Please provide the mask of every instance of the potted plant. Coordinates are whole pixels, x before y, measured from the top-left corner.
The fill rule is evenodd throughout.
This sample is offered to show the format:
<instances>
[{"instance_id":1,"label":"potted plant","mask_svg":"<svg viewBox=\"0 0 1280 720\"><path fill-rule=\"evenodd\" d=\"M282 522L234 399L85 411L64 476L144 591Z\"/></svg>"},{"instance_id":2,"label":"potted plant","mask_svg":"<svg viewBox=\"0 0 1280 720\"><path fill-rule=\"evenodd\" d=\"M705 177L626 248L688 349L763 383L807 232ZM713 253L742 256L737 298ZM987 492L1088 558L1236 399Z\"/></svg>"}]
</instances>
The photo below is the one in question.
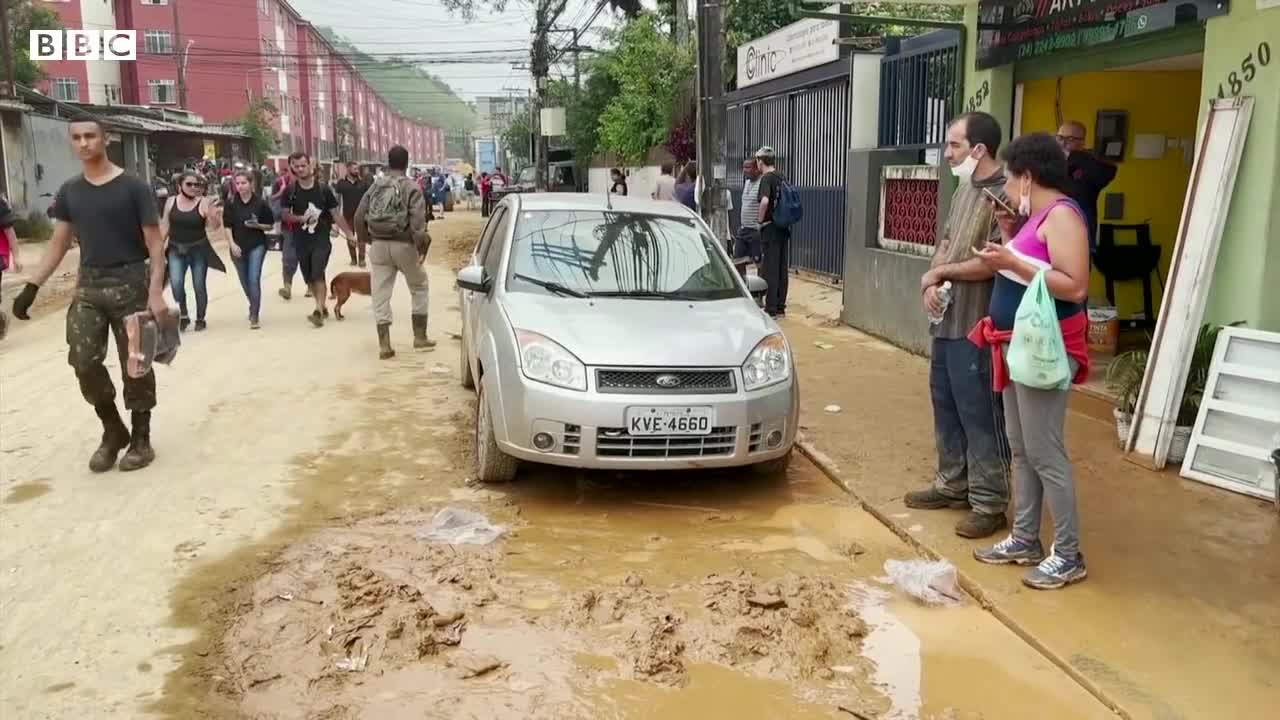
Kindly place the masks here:
<instances>
[{"instance_id":1,"label":"potted plant","mask_svg":"<svg viewBox=\"0 0 1280 720\"><path fill-rule=\"evenodd\" d=\"M1176 463L1183 461L1205 391L1219 331L1224 326L1206 323L1201 326L1192 353L1185 386L1168 455L1168 461ZM1117 356L1107 369L1106 382L1109 389L1116 394L1116 407L1113 412L1117 425L1117 435L1122 446L1128 437L1133 413L1149 359L1149 349L1130 351Z\"/></svg>"}]
</instances>

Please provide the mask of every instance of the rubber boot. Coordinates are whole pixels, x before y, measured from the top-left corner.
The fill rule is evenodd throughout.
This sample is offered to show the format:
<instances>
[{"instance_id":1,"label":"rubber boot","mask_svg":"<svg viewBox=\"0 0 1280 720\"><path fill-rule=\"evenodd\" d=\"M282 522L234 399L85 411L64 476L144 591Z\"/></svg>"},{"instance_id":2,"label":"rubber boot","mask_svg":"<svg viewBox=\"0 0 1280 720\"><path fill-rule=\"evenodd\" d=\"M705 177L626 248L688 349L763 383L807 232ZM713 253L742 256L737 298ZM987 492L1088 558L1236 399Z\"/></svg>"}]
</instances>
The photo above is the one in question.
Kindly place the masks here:
<instances>
[{"instance_id":1,"label":"rubber boot","mask_svg":"<svg viewBox=\"0 0 1280 720\"><path fill-rule=\"evenodd\" d=\"M416 314L411 316L414 338L414 349L434 349L437 343L427 338L427 331L428 317L425 313L420 315Z\"/></svg>"},{"instance_id":2,"label":"rubber boot","mask_svg":"<svg viewBox=\"0 0 1280 720\"><path fill-rule=\"evenodd\" d=\"M132 416L132 437L127 451L120 461L119 466L120 471L125 472L141 469L151 464L155 457L155 453L150 442L150 427L151 411L133 411Z\"/></svg>"},{"instance_id":3,"label":"rubber boot","mask_svg":"<svg viewBox=\"0 0 1280 720\"><path fill-rule=\"evenodd\" d=\"M380 350L379 353L379 358L384 360L389 359L395 356L395 350L391 347L390 336L390 323L380 323L376 325Z\"/></svg>"},{"instance_id":4,"label":"rubber boot","mask_svg":"<svg viewBox=\"0 0 1280 720\"><path fill-rule=\"evenodd\" d=\"M103 436L100 444L91 457L89 464L89 469L97 474L111 470L115 465L119 452L129 445L131 438L129 430L125 425L115 404L105 405L94 408L102 422L103 428Z\"/></svg>"}]
</instances>

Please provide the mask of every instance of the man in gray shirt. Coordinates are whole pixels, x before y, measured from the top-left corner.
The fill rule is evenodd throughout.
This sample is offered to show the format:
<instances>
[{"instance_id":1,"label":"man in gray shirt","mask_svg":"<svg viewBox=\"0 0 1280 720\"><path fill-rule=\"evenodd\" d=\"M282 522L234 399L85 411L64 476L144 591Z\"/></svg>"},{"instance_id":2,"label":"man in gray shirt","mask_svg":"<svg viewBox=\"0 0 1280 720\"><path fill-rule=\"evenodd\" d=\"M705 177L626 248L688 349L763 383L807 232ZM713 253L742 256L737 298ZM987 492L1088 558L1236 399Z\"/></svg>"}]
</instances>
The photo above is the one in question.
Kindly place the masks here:
<instances>
[{"instance_id":1,"label":"man in gray shirt","mask_svg":"<svg viewBox=\"0 0 1280 720\"><path fill-rule=\"evenodd\" d=\"M761 258L759 207L759 169L757 161L753 158L743 160L742 169L744 181L742 194L740 228L735 239L733 256L735 259L748 258L758 264Z\"/></svg>"},{"instance_id":2,"label":"man in gray shirt","mask_svg":"<svg viewBox=\"0 0 1280 720\"><path fill-rule=\"evenodd\" d=\"M973 326L987 314L993 285L993 274L972 251L1002 239L987 190L1003 200L1004 175L996 156L1002 133L996 120L987 113L967 113L954 120L948 129L945 157L960 182L951 204L943 235L921 284L925 313L943 319L932 326L930 384L939 464L932 487L905 495L906 506L919 509L970 508L969 514L956 525L955 532L964 538L989 537L1008 526L1005 514L1009 499L1010 452L1001 400L993 391L990 353L979 349L966 338ZM950 282L951 302L944 310L939 294L944 282Z\"/></svg>"}]
</instances>

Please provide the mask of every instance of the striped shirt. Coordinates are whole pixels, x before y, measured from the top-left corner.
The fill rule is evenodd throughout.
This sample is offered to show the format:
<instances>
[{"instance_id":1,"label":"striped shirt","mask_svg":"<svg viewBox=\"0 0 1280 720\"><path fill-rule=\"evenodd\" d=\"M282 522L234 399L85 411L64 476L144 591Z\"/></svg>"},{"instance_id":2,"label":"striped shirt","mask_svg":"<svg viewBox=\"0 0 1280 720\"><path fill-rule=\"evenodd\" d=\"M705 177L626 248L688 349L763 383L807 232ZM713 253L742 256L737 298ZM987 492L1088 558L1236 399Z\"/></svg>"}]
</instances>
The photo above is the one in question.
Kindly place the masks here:
<instances>
[{"instance_id":1,"label":"striped shirt","mask_svg":"<svg viewBox=\"0 0 1280 720\"><path fill-rule=\"evenodd\" d=\"M983 190L987 189L1004 199L1003 185L1005 181L1003 172L997 172L990 177L960 183L952 198L949 213L941 240L932 258L931 267L947 264L961 263L974 257L973 250L983 247L987 241L999 243L1002 238L991 204L983 195ZM945 313L942 322L929 328L933 337L948 339L964 338L977 322L987 314L993 287L993 280L975 281L952 280L952 301Z\"/></svg>"},{"instance_id":2,"label":"striped shirt","mask_svg":"<svg viewBox=\"0 0 1280 720\"><path fill-rule=\"evenodd\" d=\"M759 181L744 177L744 182L742 194L741 223L742 227L757 229L760 227L759 216Z\"/></svg>"}]
</instances>

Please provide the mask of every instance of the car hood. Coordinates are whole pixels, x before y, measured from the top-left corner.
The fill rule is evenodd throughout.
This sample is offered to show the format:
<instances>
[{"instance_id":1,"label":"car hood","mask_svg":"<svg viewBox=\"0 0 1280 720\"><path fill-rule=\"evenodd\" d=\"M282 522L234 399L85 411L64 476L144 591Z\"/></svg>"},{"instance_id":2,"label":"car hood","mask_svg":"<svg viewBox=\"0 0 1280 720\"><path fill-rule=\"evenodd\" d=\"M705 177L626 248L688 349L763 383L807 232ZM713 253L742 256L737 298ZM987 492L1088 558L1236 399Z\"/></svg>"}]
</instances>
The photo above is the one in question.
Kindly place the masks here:
<instances>
[{"instance_id":1,"label":"car hood","mask_svg":"<svg viewBox=\"0 0 1280 720\"><path fill-rule=\"evenodd\" d=\"M514 328L544 335L563 346L586 364L592 366L679 367L739 367L762 338L779 331L776 325L752 302L744 298L700 302L614 298L566 298L519 292L505 296L504 308Z\"/></svg>"}]
</instances>

